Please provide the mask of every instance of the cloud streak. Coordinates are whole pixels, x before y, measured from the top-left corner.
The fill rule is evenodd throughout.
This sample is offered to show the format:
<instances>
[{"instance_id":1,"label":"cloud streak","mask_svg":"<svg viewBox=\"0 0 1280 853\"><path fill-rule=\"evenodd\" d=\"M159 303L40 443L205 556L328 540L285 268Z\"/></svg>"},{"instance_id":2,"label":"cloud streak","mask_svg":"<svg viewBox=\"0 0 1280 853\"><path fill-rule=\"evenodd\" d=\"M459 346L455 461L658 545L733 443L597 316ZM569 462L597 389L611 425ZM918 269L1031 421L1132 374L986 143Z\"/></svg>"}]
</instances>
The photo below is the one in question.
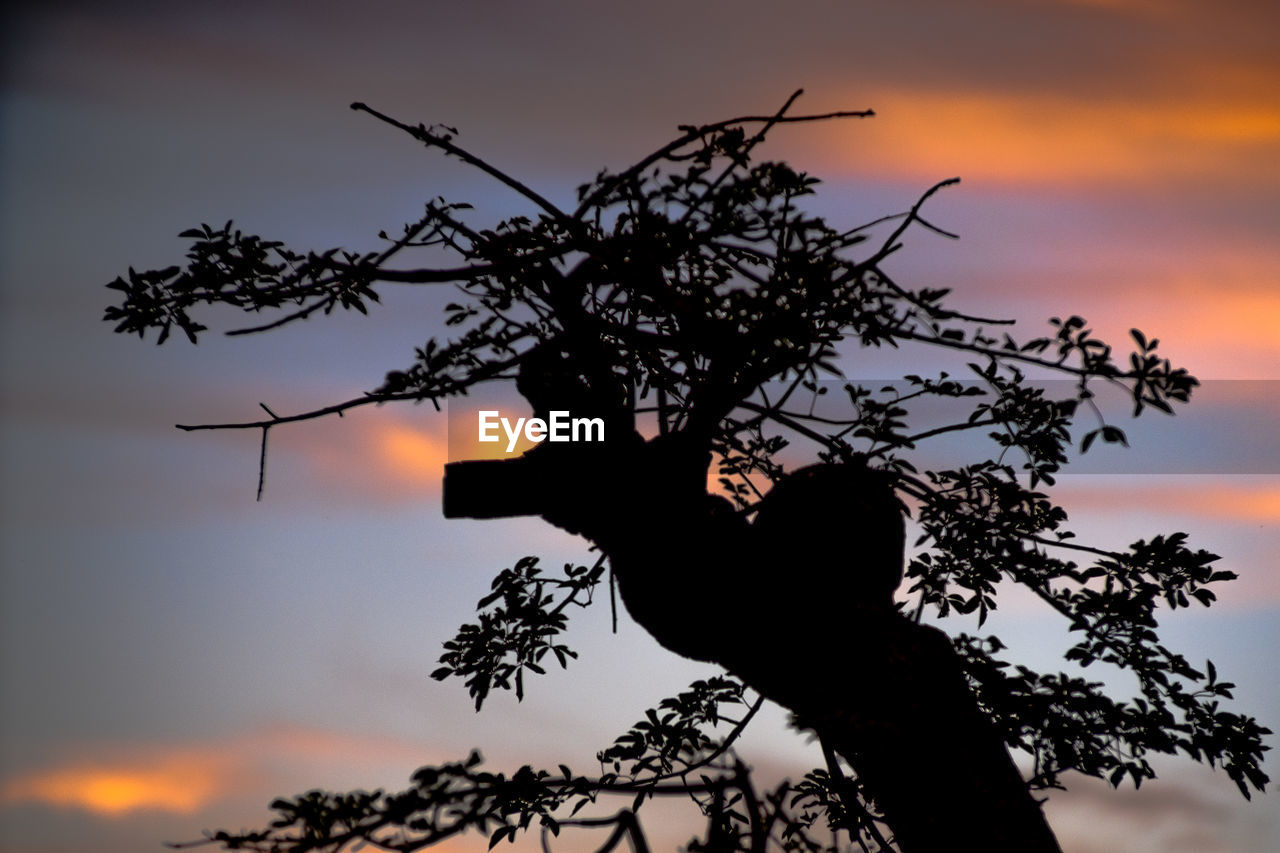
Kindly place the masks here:
<instances>
[{"instance_id":1,"label":"cloud streak","mask_svg":"<svg viewBox=\"0 0 1280 853\"><path fill-rule=\"evenodd\" d=\"M1145 478L1129 478L1121 483L1109 483L1102 487L1091 485L1092 478L1077 477L1068 479L1055 493L1067 504L1091 511L1102 510L1109 513L1125 510L1158 512L1164 515L1248 524L1280 522L1280 477L1262 477L1256 482L1211 478L1197 475L1196 488L1177 488L1161 477L1158 482L1147 482ZM1179 486L1186 482L1180 478Z\"/></svg>"},{"instance_id":2,"label":"cloud streak","mask_svg":"<svg viewBox=\"0 0 1280 853\"><path fill-rule=\"evenodd\" d=\"M837 174L892 173L904 178L932 181L956 175L987 184L1060 187L1078 191L1082 183L1114 189L1117 184L1142 187L1193 182L1232 186L1280 185L1272 165L1280 153L1280 109L1272 102L1247 99L1232 103L1209 98L1139 100L1133 97L1105 100L1047 92L1015 93L932 86L916 88L883 88L861 96L878 110L875 121L841 125L839 130L814 137L828 141L815 154L822 170Z\"/></svg>"},{"instance_id":3,"label":"cloud streak","mask_svg":"<svg viewBox=\"0 0 1280 853\"><path fill-rule=\"evenodd\" d=\"M420 743L390 737L356 736L301 726L274 726L224 739L164 746L149 744L88 744L77 750L89 757L51 763L16 774L0 784L0 807L37 804L86 813L103 819L116 820L147 812L192 815L232 798L256 797L264 803L278 792L281 778L291 777L299 766L335 779L358 777L403 784L408 772L431 757Z\"/></svg>"},{"instance_id":4,"label":"cloud streak","mask_svg":"<svg viewBox=\"0 0 1280 853\"><path fill-rule=\"evenodd\" d=\"M87 812L101 817L116 818L137 812L156 811L191 815L228 792L239 774L233 772L237 760L217 750L183 750L173 753L116 762L92 762L71 764L27 773L10 780L0 790L0 804L36 803Z\"/></svg>"}]
</instances>

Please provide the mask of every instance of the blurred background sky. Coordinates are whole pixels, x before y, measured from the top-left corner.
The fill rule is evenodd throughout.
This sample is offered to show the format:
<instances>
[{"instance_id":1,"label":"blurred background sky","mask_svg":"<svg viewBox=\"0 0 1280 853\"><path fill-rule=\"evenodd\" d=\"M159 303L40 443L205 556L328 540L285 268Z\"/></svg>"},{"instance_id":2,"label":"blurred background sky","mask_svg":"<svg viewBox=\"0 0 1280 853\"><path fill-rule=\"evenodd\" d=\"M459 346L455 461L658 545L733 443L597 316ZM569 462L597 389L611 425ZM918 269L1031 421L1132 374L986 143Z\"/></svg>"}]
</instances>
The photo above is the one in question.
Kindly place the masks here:
<instances>
[{"instance_id":1,"label":"blurred background sky","mask_svg":"<svg viewBox=\"0 0 1280 853\"><path fill-rule=\"evenodd\" d=\"M607 603L580 613L569 637L582 660L530 684L525 702L498 696L477 716L461 684L430 681L435 658L499 569L532 552L551 566L585 558L580 544L535 521L443 521L438 507L445 420L427 407L386 408L273 433L265 501L255 504L257 435L177 432L173 423L255 419L259 400L284 413L320 406L372 388L438 328L439 292L390 291L371 317L323 317L264 336L155 345L113 335L100 318L114 276L181 261L183 228L227 221L298 248L372 248L437 194L476 204L478 223L524 211L517 198L346 105L357 99L403 120L457 126L461 143L558 200L605 166L620 168L674 136L676 125L771 111L802 86L804 111L874 108L875 119L779 129L767 152L825 180L812 208L848 227L904 208L938 179L963 179L929 204L930 219L963 235L957 243L917 232L891 268L908 286L953 287L957 306L1018 319L1022 337L1043 333L1046 317L1079 314L1121 350L1135 325L1206 383L1188 410L1133 427L1134 450L1101 456L1058 488L1080 536L1110 547L1181 529L1240 575L1213 609L1171 613L1161 624L1170 645L1240 685L1234 708L1280 725L1274 650L1280 646L1280 456L1273 439L1280 416L1280 6L1260 0L989 0L885 2L317 2L11 3L4 12L0 134L0 354L3 383L0 632L0 848L27 853L151 851L209 828L261 826L271 798L311 788L402 787L415 767L481 750L495 769L566 762L580 772L648 706L711 671L667 654L627 620L611 635ZM1067 852L1280 850L1280 822L1270 794L1246 804L1223 774L1175 760L1139 792L1082 781L1050 797L1050 816ZM1027 598L1013 594L990 625L1026 663L1054 668L1064 637ZM743 750L765 779L802 772L813 755L777 712L768 713ZM936 353L849 354L849 374L881 378L937 368ZM663 850L689 838L675 812L651 828Z\"/></svg>"}]
</instances>

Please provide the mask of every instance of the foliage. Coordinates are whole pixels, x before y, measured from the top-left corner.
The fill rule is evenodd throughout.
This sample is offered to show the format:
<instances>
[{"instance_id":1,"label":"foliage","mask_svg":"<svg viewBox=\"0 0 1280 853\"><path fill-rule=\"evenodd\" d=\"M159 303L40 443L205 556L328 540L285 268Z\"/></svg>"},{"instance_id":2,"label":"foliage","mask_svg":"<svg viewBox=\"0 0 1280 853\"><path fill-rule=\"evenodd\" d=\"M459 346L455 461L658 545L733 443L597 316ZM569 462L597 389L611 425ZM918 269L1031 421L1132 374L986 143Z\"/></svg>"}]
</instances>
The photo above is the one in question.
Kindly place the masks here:
<instances>
[{"instance_id":1,"label":"foliage","mask_svg":"<svg viewBox=\"0 0 1280 853\"><path fill-rule=\"evenodd\" d=\"M523 698L523 675L526 670L542 675L545 671L540 663L548 652L552 653L563 669L578 654L554 639L567 625L566 609L571 605L586 606L604 570L603 559L592 567L565 565L565 579L543 578L536 557L524 557L512 568L503 571L493 580L491 592L478 602L479 624L463 624L455 638L444 645L446 652L439 660L443 665L431 674L439 681L454 675L463 677L478 711L493 688L514 689L519 700ZM557 603L554 595L544 592L549 587L568 591ZM579 600L579 594L586 594L586 600Z\"/></svg>"},{"instance_id":2,"label":"foliage","mask_svg":"<svg viewBox=\"0 0 1280 853\"><path fill-rule=\"evenodd\" d=\"M765 483L781 475L786 453L833 460L864 457L893 472L899 492L918 502L919 550L907 569L914 617L975 614L980 626L996 605L997 583L1010 580L1030 589L1080 637L1066 657L1082 667L1103 663L1134 674L1139 695L1120 701L1077 674L1042 674L999 658L1005 647L997 637L955 636L980 706L998 723L1009 746L1031 755L1033 788L1057 787L1068 771L1137 784L1154 776L1149 755L1180 753L1224 769L1247 798L1268 780L1260 766L1265 730L1254 719L1220 708L1233 686L1159 643L1156 613L1214 601L1213 585L1235 577L1180 533L1158 535L1116 552L1075 542L1064 511L1046 493L1074 444L1126 443L1124 432L1104 420L1093 396L1098 382L1125 387L1136 414L1187 402L1197 380L1157 355L1158 342L1133 329L1134 351L1123 365L1080 317L1051 320L1051 334L1019 342L998 321L948 309L945 290L905 288L884 269L911 227L950 236L921 215L934 186L907 212L843 230L802 211L818 181L782 163L752 163L753 149L779 125L861 115L789 116L790 101L779 113L693 127L622 172L603 172L577 189L576 206L566 210L456 144L454 129L405 125L360 104L353 106L484 172L523 196L535 210L482 229L467 222L468 205L436 199L380 253L298 252L226 226L191 229L188 264L114 280L122 301L105 312L119 332L167 337L175 327L194 342L205 329L189 312L208 303L282 315L232 334L266 330L340 308L366 312L383 284L452 285L461 293L444 318L455 337L430 341L368 394L315 411L247 423L194 425L267 431L282 424L390 401L436 402L482 383L513 378L523 355L536 345L565 340L592 347L598 372L627 388L635 411L657 432L704 435L718 456L724 490L748 513ZM715 678L661 704L599 756L606 771L594 778L522 768L510 777L479 771L479 758L418 771L412 788L398 794L311 794L274 803L279 817L266 832L210 837L225 847L274 851L341 850L365 841L386 849L415 850L472 828L499 842L535 825L553 836L566 826L603 828L608 850L625 840L645 849L636 813L652 795L693 797L708 822L705 836L689 849L837 850L838 840L818 840L818 828L839 830L863 849L892 849L873 805L834 756L798 783L758 792L731 746L753 711L736 681ZM479 708L492 689L524 690L524 672L539 673L548 652L564 667L574 654L559 640L570 604L586 605L604 567L566 567L565 578L547 578L529 556L497 577L478 618L448 643L434 678L461 677ZM876 389L843 379L838 364L845 341L873 347L925 344L965 354L972 376L962 381L943 373ZM990 437L993 458L922 472L912 460L931 439L961 431ZM930 400L973 401L959 420L921 424ZM1072 378L1073 394L1056 399L1027 379L1028 370ZM419 267L389 265L416 250L457 255L460 265ZM579 817L579 811L612 794L634 799L611 817ZM726 736L713 735L725 705L748 707ZM815 405L834 386L847 403L833 416ZM1075 423L1083 412L1095 420L1085 431Z\"/></svg>"}]
</instances>

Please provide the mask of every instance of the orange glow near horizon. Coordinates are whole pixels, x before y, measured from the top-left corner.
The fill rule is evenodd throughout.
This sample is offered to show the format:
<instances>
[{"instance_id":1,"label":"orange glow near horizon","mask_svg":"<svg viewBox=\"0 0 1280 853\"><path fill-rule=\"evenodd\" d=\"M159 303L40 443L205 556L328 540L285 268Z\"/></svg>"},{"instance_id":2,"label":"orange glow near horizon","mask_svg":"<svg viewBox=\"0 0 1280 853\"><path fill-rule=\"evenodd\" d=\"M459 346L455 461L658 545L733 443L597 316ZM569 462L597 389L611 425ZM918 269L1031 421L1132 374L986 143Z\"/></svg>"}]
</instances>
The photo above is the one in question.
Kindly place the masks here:
<instances>
[{"instance_id":1,"label":"orange glow near horizon","mask_svg":"<svg viewBox=\"0 0 1280 853\"><path fill-rule=\"evenodd\" d=\"M292 725L275 725L218 740L192 742L161 748L142 742L85 744L82 748L94 757L37 768L0 782L0 806L34 804L77 810L113 821L149 811L189 816L234 794L265 798L275 795L282 768L310 767L314 772L329 772L335 786L349 786L379 775L392 781L406 776L418 763L442 760L422 743L386 736L354 736L343 732Z\"/></svg>"},{"instance_id":2,"label":"orange glow near horizon","mask_svg":"<svg viewBox=\"0 0 1280 853\"><path fill-rule=\"evenodd\" d=\"M87 765L37 772L12 780L0 791L0 801L7 803L32 802L66 808L76 808L101 816L113 818L140 811L160 811L181 814L192 814L224 792L227 780L225 769L218 760L196 756L174 756L164 758L152 765L137 764L114 767L103 765Z\"/></svg>"}]
</instances>

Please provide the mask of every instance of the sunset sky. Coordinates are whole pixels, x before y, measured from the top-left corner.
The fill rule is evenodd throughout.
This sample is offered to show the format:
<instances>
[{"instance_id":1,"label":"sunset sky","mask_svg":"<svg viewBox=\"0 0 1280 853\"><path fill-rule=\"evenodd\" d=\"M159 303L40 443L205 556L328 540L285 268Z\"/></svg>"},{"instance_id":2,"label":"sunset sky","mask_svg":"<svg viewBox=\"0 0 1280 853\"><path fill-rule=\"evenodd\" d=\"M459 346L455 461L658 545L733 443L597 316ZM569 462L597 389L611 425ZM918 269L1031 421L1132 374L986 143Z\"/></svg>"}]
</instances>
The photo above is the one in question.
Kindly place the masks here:
<instances>
[{"instance_id":1,"label":"sunset sky","mask_svg":"<svg viewBox=\"0 0 1280 853\"><path fill-rule=\"evenodd\" d=\"M403 787L414 768L482 750L494 769L567 763L580 772L648 706L713 670L671 656L628 620L612 635L607 602L577 615L570 637L582 660L531 683L524 703L498 696L477 716L462 684L428 679L439 653L499 570L534 552L550 567L586 558L582 544L535 520L444 521L439 509L446 420L427 406L380 409L274 431L264 501L255 503L257 435L178 432L172 424L257 418L260 400L280 413L315 408L372 389L440 327L441 294L392 289L371 316L317 318L264 336L155 344L114 335L100 319L116 275L181 262L184 228L227 221L297 248L372 248L436 195L472 202L485 225L525 209L510 193L347 106L357 99L408 122L456 126L461 143L557 200L605 167L622 168L675 135L677 125L772 111L803 86L802 110L875 109L876 118L779 130L765 152L823 179L812 209L847 227L905 208L939 179L963 179L930 202L929 219L961 235L959 242L915 233L890 269L908 286L953 287L956 307L1018 319L1022 337L1042 334L1047 317L1079 314L1120 350L1136 325L1205 384L1179 416L1130 425L1134 449L1087 460L1057 491L1082 539L1111 547L1181 529L1240 575L1211 610L1170 614L1160 624L1168 644L1240 685L1233 708L1280 728L1280 449L1280 51L1280 5L1262 0L923 0L919 2L378 2L62 2L4 11L0 90L0 429L0 848L8 853L136 853L216 829L264 825L271 798L312 788ZM1160 779L1136 792L1081 780L1049 798L1050 819L1068 853L1280 850L1280 812L1271 793L1246 804L1224 774L1182 760L1159 763ZM1013 594L989 625L1026 663L1053 669L1064 637L1027 598ZM802 773L813 756L776 709L757 722L743 754L766 779ZM847 357L849 374L882 379L937 368L936 353ZM689 839L674 815L653 833L660 850Z\"/></svg>"}]
</instances>

